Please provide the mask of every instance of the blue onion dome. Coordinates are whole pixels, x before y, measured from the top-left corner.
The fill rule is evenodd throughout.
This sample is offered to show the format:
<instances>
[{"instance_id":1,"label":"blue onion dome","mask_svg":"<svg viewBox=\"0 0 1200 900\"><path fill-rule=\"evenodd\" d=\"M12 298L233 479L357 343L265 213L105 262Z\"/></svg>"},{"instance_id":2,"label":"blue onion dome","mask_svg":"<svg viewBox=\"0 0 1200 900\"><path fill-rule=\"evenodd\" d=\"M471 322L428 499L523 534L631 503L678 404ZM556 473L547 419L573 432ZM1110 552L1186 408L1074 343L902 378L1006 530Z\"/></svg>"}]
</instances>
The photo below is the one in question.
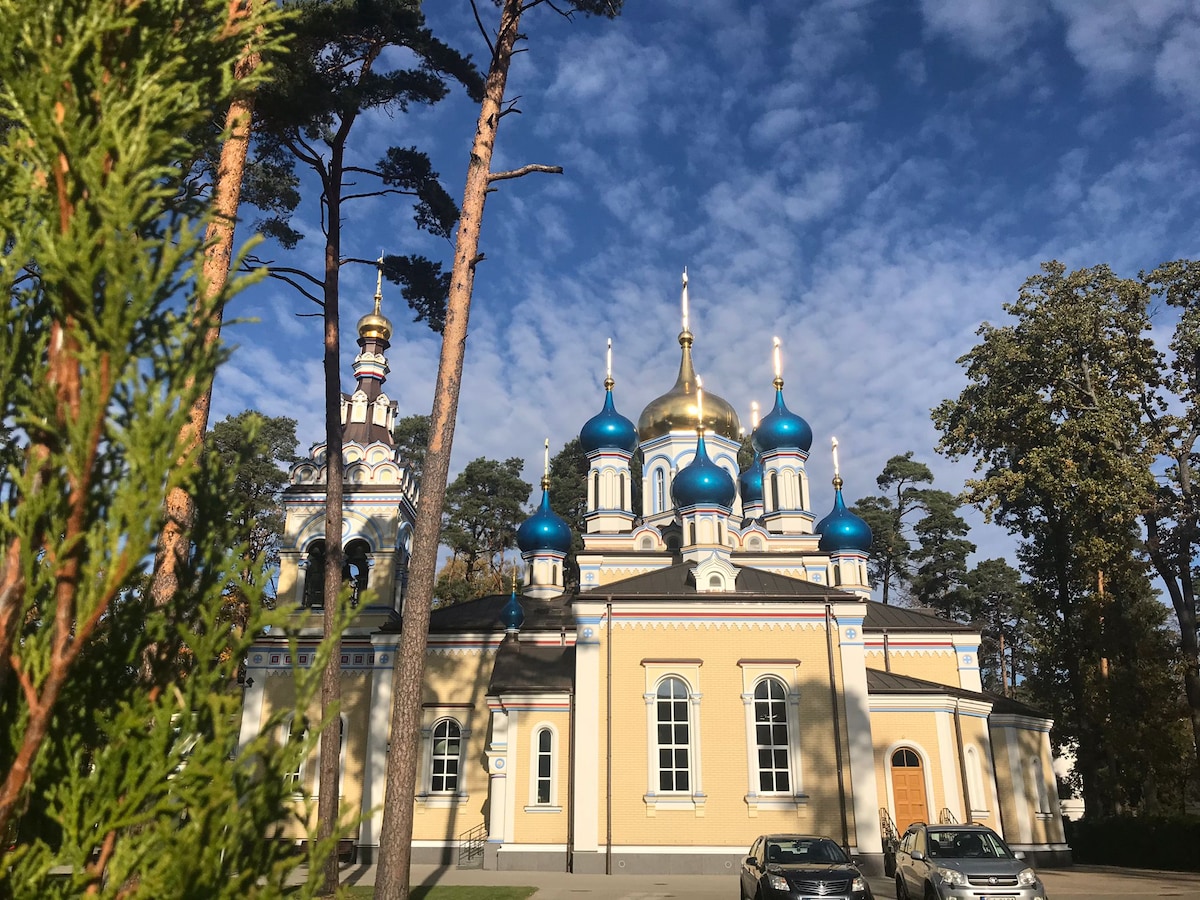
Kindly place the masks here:
<instances>
[{"instance_id":1,"label":"blue onion dome","mask_svg":"<svg viewBox=\"0 0 1200 900\"><path fill-rule=\"evenodd\" d=\"M523 609L520 603L514 586L509 599L501 610L500 617L501 622L505 627L506 631L518 631L523 623L525 618Z\"/></svg>"},{"instance_id":2,"label":"blue onion dome","mask_svg":"<svg viewBox=\"0 0 1200 900\"><path fill-rule=\"evenodd\" d=\"M775 382L777 391L774 408L762 419L752 435L752 442L755 449L759 454L782 448L787 449L798 449L807 453L811 448L813 437L811 427L803 418L789 410L784 402L781 378Z\"/></svg>"},{"instance_id":3,"label":"blue onion dome","mask_svg":"<svg viewBox=\"0 0 1200 900\"><path fill-rule=\"evenodd\" d=\"M822 552L859 551L864 552L869 551L873 538L871 530L867 523L848 509L845 504L842 493L842 481L840 477L834 477L835 493L834 505L832 511L816 525L816 530L821 536L819 547Z\"/></svg>"},{"instance_id":4,"label":"blue onion dome","mask_svg":"<svg viewBox=\"0 0 1200 900\"><path fill-rule=\"evenodd\" d=\"M604 449L634 452L638 445L638 431L631 421L616 411L612 394L612 379L607 379L605 385L607 391L602 411L587 421L580 432L580 443L585 454Z\"/></svg>"},{"instance_id":5,"label":"blue onion dome","mask_svg":"<svg viewBox=\"0 0 1200 900\"><path fill-rule=\"evenodd\" d=\"M722 468L711 461L707 453L702 430L698 436L696 452L692 461L674 477L671 488L672 498L677 508L708 504L730 508L735 497L736 489L733 478Z\"/></svg>"},{"instance_id":6,"label":"blue onion dome","mask_svg":"<svg viewBox=\"0 0 1200 900\"><path fill-rule=\"evenodd\" d=\"M544 477L542 483L543 493L541 502L537 511L520 526L517 533L517 544L522 553L549 550L565 553L569 551L572 543L572 533L566 521L551 509L549 498L549 481Z\"/></svg>"},{"instance_id":7,"label":"blue onion dome","mask_svg":"<svg viewBox=\"0 0 1200 900\"><path fill-rule=\"evenodd\" d=\"M691 352L693 334L685 330L678 336L682 351L680 369L674 386L667 392L649 403L639 417L637 431L641 440L646 442L675 430L694 428L697 420L697 379ZM730 403L705 389L704 400L704 428L733 440L738 440L741 433L739 417Z\"/></svg>"},{"instance_id":8,"label":"blue onion dome","mask_svg":"<svg viewBox=\"0 0 1200 900\"><path fill-rule=\"evenodd\" d=\"M764 502L764 491L763 482L764 472L760 456L756 453L752 462L745 470L740 473L738 480L738 491L743 507Z\"/></svg>"}]
</instances>

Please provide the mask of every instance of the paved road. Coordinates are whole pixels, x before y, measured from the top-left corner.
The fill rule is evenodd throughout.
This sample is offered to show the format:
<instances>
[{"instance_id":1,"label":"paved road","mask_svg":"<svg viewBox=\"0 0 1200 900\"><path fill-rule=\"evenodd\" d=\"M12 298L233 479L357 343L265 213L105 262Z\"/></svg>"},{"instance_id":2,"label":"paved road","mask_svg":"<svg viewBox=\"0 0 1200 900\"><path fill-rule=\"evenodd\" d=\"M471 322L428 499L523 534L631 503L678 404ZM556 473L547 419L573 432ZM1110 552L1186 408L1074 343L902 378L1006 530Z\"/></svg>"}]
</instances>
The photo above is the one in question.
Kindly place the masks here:
<instances>
[{"instance_id":1,"label":"paved road","mask_svg":"<svg viewBox=\"0 0 1200 900\"><path fill-rule=\"evenodd\" d=\"M537 885L539 889L534 900L696 900L733 900L739 890L736 876L635 876L571 875L563 873L501 872L413 866L413 884ZM1091 866L1076 866L1069 869L1041 870L1049 898L1088 898L1092 900L1128 900L1132 898L1181 898L1185 900L1200 900L1200 873L1179 873ZM360 866L343 870L343 884L374 884L374 867ZM894 886L887 878L871 879L872 887L878 900L895 900Z\"/></svg>"}]
</instances>

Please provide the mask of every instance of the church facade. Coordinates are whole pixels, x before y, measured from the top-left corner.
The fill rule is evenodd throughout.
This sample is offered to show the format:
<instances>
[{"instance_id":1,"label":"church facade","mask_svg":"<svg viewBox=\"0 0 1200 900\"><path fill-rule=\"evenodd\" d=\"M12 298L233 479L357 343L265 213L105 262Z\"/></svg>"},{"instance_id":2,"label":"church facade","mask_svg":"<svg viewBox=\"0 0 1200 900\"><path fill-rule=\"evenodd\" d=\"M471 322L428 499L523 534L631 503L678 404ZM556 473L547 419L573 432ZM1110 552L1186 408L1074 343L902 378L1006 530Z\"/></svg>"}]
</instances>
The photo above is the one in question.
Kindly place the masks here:
<instances>
[{"instance_id":1,"label":"church facade","mask_svg":"<svg viewBox=\"0 0 1200 900\"><path fill-rule=\"evenodd\" d=\"M433 611L429 635L413 840L415 861L452 864L478 849L486 868L565 870L584 873L733 873L756 835L772 832L821 833L834 838L870 868L884 869L887 844L912 821L974 821L989 825L1037 865L1068 862L1051 756L1050 720L1037 710L982 690L978 664L979 630L923 612L872 602L867 572L870 531L845 505L834 445L832 510L818 518L809 481L812 428L786 405L777 344L774 408L753 427L754 463L739 472L740 420L730 404L699 386L687 321L685 280L679 375L673 387L646 407L635 424L617 412L610 371L598 413L579 432L590 466L578 589L564 590L571 531L550 506L545 478L540 506L518 531L525 581L519 590ZM341 808L362 817L357 839L362 859L378 851L394 665L417 489L390 439L396 404L383 393L391 326L380 314L360 320L355 392L343 398L346 576L363 604L343 644ZM325 448L319 445L291 471L277 601L303 614L321 603ZM309 664L318 634L302 634L291 650L285 636L262 635L248 657L243 736L249 739L274 712L295 710L291 666ZM300 803L317 791L315 756L290 777Z\"/></svg>"}]
</instances>

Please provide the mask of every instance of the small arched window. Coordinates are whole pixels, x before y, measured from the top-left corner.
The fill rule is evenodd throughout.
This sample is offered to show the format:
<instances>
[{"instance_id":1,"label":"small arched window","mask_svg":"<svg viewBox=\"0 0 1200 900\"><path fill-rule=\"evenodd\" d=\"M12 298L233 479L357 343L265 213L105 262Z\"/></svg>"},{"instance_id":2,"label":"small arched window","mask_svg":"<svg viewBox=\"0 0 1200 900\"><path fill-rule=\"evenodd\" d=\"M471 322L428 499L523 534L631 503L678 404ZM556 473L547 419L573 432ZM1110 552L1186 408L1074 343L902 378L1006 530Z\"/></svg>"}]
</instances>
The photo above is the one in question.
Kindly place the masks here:
<instances>
[{"instance_id":1,"label":"small arched window","mask_svg":"<svg viewBox=\"0 0 1200 900\"><path fill-rule=\"evenodd\" d=\"M314 608L323 608L324 603L325 541L319 539L310 543L307 549L307 567L305 573L303 600L303 606Z\"/></svg>"},{"instance_id":2,"label":"small arched window","mask_svg":"<svg viewBox=\"0 0 1200 900\"><path fill-rule=\"evenodd\" d=\"M623 471L619 476L619 503L620 509L628 511L629 507L627 492L627 478Z\"/></svg>"},{"instance_id":3,"label":"small arched window","mask_svg":"<svg viewBox=\"0 0 1200 900\"><path fill-rule=\"evenodd\" d=\"M665 476L662 467L655 470L654 480L654 512L663 512L666 507Z\"/></svg>"},{"instance_id":4,"label":"small arched window","mask_svg":"<svg viewBox=\"0 0 1200 900\"><path fill-rule=\"evenodd\" d=\"M549 728L543 728L537 732L536 743L535 804L549 805L552 799L553 751L553 734Z\"/></svg>"},{"instance_id":5,"label":"small arched window","mask_svg":"<svg viewBox=\"0 0 1200 900\"><path fill-rule=\"evenodd\" d=\"M368 543L360 538L350 542L345 549L345 559L342 571L342 581L349 582L350 590L350 602L353 607L357 607L361 596L368 586L369 574L369 557L371 549Z\"/></svg>"}]
</instances>

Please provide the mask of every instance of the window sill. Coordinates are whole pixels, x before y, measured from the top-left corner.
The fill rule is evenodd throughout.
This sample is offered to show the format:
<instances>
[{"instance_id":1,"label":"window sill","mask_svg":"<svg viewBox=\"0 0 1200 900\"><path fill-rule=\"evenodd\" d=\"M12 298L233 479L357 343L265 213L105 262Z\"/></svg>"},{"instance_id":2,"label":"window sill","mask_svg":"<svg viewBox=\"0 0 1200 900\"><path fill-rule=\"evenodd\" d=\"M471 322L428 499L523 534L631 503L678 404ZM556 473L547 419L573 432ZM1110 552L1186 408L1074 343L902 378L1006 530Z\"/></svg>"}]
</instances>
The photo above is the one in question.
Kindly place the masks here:
<instances>
[{"instance_id":1,"label":"window sill","mask_svg":"<svg viewBox=\"0 0 1200 900\"><path fill-rule=\"evenodd\" d=\"M707 795L702 793L686 794L664 794L646 793L643 798L647 808L647 815L653 817L659 809L668 810L691 810L695 812L696 817L703 817L707 799Z\"/></svg>"},{"instance_id":2,"label":"window sill","mask_svg":"<svg viewBox=\"0 0 1200 900\"><path fill-rule=\"evenodd\" d=\"M780 811L778 810L799 812L808 805L810 798L808 794L747 794L744 798L750 816L754 818L759 810Z\"/></svg>"},{"instance_id":3,"label":"window sill","mask_svg":"<svg viewBox=\"0 0 1200 900\"><path fill-rule=\"evenodd\" d=\"M464 804L469 801L469 795L465 793L454 794L450 793L444 794L422 793L417 795L416 801L419 806L425 808L448 808Z\"/></svg>"},{"instance_id":4,"label":"window sill","mask_svg":"<svg viewBox=\"0 0 1200 900\"><path fill-rule=\"evenodd\" d=\"M542 805L528 805L523 808L525 813L532 814L558 814L562 812L562 806Z\"/></svg>"}]
</instances>

